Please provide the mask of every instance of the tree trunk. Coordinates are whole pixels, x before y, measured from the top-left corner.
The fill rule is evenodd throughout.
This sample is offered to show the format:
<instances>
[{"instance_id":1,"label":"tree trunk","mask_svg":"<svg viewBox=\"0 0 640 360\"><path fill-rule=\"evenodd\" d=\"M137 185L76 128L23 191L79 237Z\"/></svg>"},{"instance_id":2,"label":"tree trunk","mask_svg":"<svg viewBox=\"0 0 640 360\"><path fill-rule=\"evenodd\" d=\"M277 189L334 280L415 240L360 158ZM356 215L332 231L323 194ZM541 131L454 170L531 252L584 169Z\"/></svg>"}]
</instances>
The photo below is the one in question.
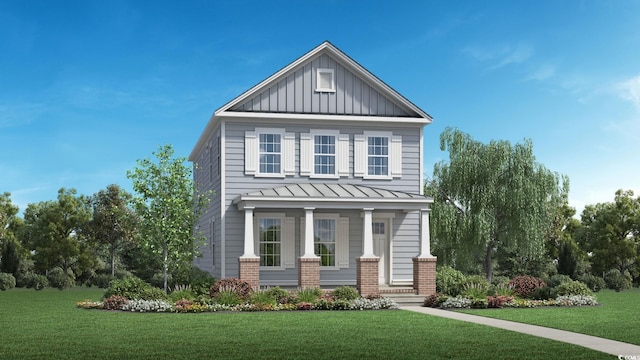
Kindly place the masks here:
<instances>
[{"instance_id":1,"label":"tree trunk","mask_svg":"<svg viewBox=\"0 0 640 360\"><path fill-rule=\"evenodd\" d=\"M115 276L115 246L116 245L112 244L111 249L111 254L110 252L111 257L110 261L111 269L111 275L114 276Z\"/></svg>"},{"instance_id":2,"label":"tree trunk","mask_svg":"<svg viewBox=\"0 0 640 360\"><path fill-rule=\"evenodd\" d=\"M168 269L168 250L166 246L163 249L163 272L164 284L164 288L165 294L167 291L167 279L168 273L167 275Z\"/></svg>"}]
</instances>

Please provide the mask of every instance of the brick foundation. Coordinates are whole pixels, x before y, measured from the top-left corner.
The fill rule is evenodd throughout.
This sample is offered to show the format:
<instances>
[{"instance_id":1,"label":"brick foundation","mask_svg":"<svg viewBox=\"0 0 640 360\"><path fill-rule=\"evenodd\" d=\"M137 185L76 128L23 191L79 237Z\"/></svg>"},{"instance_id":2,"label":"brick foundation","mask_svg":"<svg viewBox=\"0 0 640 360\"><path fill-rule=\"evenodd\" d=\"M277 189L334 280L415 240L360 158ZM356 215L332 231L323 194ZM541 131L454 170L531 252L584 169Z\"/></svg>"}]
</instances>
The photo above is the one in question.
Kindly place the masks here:
<instances>
[{"instance_id":1,"label":"brick foundation","mask_svg":"<svg viewBox=\"0 0 640 360\"><path fill-rule=\"evenodd\" d=\"M320 287L320 258L307 258L299 257L298 260L298 284L299 288Z\"/></svg>"},{"instance_id":2,"label":"brick foundation","mask_svg":"<svg viewBox=\"0 0 640 360\"><path fill-rule=\"evenodd\" d=\"M239 278L249 283L251 287L255 289L259 288L260 275L259 274L259 268L260 258L239 258Z\"/></svg>"},{"instance_id":3,"label":"brick foundation","mask_svg":"<svg viewBox=\"0 0 640 360\"><path fill-rule=\"evenodd\" d=\"M357 290L359 291L360 295L364 297L372 295L374 296L379 295L379 273L378 269L379 263L379 258L356 258L357 268Z\"/></svg>"},{"instance_id":4,"label":"brick foundation","mask_svg":"<svg viewBox=\"0 0 640 360\"><path fill-rule=\"evenodd\" d=\"M413 257L413 287L418 295L430 295L436 293L436 257L425 258Z\"/></svg>"}]
</instances>

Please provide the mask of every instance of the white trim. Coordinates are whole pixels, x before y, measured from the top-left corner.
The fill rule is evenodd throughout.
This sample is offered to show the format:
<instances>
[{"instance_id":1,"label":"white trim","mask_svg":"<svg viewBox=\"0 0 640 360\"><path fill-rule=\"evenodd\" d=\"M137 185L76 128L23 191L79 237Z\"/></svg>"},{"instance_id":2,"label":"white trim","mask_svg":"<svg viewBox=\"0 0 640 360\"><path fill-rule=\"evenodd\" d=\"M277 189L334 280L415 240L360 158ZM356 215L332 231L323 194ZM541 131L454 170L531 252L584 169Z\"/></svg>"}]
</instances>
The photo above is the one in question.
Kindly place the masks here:
<instances>
[{"instance_id":1,"label":"white trim","mask_svg":"<svg viewBox=\"0 0 640 360\"><path fill-rule=\"evenodd\" d=\"M335 88L335 76L334 69L328 68L317 68L316 71L316 83L315 92L329 92L333 93L336 91ZM329 87L320 87L320 84L321 74L331 74L330 85Z\"/></svg>"},{"instance_id":2,"label":"white trim","mask_svg":"<svg viewBox=\"0 0 640 360\"><path fill-rule=\"evenodd\" d=\"M419 193L420 195L424 195L424 175L425 177L424 170L424 163L423 165L424 157L424 128L423 126L420 130L419 143Z\"/></svg>"},{"instance_id":3,"label":"white trim","mask_svg":"<svg viewBox=\"0 0 640 360\"><path fill-rule=\"evenodd\" d=\"M279 219L281 224L280 233L280 266L260 266L259 270L285 270L288 262L291 265L295 266L295 261L291 264L291 259L285 260L285 254L284 247L288 245L288 243L285 238L289 239L290 235L290 229L284 228L292 223L288 221L285 213L267 212L254 212L254 216L253 221L254 225L253 238L255 250L255 254L260 258L259 235L259 219ZM295 222L293 226L295 227Z\"/></svg>"},{"instance_id":4,"label":"white trim","mask_svg":"<svg viewBox=\"0 0 640 360\"><path fill-rule=\"evenodd\" d=\"M387 254L388 262L388 280L390 285L394 283L394 269L393 254L394 256L393 248L394 240L393 235L394 225L393 220L395 217L395 212L374 212L373 215L372 222L379 220L386 220L388 225L387 234L387 244L388 256Z\"/></svg>"},{"instance_id":5,"label":"white trim","mask_svg":"<svg viewBox=\"0 0 640 360\"><path fill-rule=\"evenodd\" d=\"M432 123L423 118L409 117L372 116L358 115L339 115L317 114L283 113L250 112L234 111L226 111L218 115L217 118L249 118L272 119L287 120L285 119L312 121L337 121L339 122L352 121L372 123L384 123L391 126L396 126L399 124L417 124L426 125Z\"/></svg>"}]
</instances>

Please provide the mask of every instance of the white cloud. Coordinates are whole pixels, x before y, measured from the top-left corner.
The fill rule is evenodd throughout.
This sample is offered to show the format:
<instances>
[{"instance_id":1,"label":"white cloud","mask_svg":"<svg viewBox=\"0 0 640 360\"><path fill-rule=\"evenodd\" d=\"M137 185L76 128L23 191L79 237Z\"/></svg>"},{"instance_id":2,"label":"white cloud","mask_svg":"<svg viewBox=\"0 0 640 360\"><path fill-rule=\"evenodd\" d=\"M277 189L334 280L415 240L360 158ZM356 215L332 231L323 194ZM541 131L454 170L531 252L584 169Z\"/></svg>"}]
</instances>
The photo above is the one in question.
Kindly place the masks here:
<instances>
[{"instance_id":1,"label":"white cloud","mask_svg":"<svg viewBox=\"0 0 640 360\"><path fill-rule=\"evenodd\" d=\"M624 81L618 84L617 88L621 97L625 100L631 101L634 105L640 109L640 75L632 78Z\"/></svg>"},{"instance_id":2,"label":"white cloud","mask_svg":"<svg viewBox=\"0 0 640 360\"><path fill-rule=\"evenodd\" d=\"M556 74L556 66L549 64L543 64L530 73L526 80L532 80L541 81L546 80L555 76Z\"/></svg>"},{"instance_id":3,"label":"white cloud","mask_svg":"<svg viewBox=\"0 0 640 360\"><path fill-rule=\"evenodd\" d=\"M494 70L512 64L522 63L532 57L534 53L533 47L528 44L518 44L514 45L508 45L489 47L469 46L463 49L463 52L469 55L476 60L480 62L489 64L489 69Z\"/></svg>"}]
</instances>

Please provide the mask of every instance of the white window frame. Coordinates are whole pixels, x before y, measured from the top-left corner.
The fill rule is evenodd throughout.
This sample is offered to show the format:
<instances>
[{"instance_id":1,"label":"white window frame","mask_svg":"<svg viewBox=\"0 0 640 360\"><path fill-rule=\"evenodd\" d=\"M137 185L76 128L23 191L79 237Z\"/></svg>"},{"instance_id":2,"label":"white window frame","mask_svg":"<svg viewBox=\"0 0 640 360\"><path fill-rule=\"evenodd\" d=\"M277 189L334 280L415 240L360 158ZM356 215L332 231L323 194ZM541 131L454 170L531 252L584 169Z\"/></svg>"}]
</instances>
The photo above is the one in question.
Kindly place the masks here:
<instances>
[{"instance_id":1,"label":"white window frame","mask_svg":"<svg viewBox=\"0 0 640 360\"><path fill-rule=\"evenodd\" d=\"M316 75L316 87L315 91L318 92L330 92L334 93L336 91L335 88L335 74L334 69L326 68L317 68ZM331 78L330 85L330 87L321 87L321 83L320 79L322 74L330 74Z\"/></svg>"},{"instance_id":2,"label":"white window frame","mask_svg":"<svg viewBox=\"0 0 640 360\"><path fill-rule=\"evenodd\" d=\"M335 220L335 243L334 266L320 266L320 270L338 270L346 268L349 268L349 217L340 217L340 214L336 213L314 213L313 217L314 223L314 254L316 242L315 240L316 220ZM301 238L304 242L305 230L306 225L304 216L300 220Z\"/></svg>"},{"instance_id":3,"label":"white window frame","mask_svg":"<svg viewBox=\"0 0 640 360\"><path fill-rule=\"evenodd\" d=\"M281 227L280 230L280 266L260 266L260 270L282 270L295 267L295 218L291 217L287 217L285 213L266 213L255 213L254 220L254 248L258 257L260 257L260 242L259 221L262 219L276 219L280 220Z\"/></svg>"},{"instance_id":4,"label":"white window frame","mask_svg":"<svg viewBox=\"0 0 640 360\"><path fill-rule=\"evenodd\" d=\"M288 175L295 175L295 133L291 132L287 132L282 128L256 128L255 131L245 131L245 174L257 177L268 177L283 178ZM260 136L269 134L280 135L280 172L276 173L265 173L260 171Z\"/></svg>"},{"instance_id":5,"label":"white window frame","mask_svg":"<svg viewBox=\"0 0 640 360\"><path fill-rule=\"evenodd\" d=\"M354 175L366 179L390 180L394 178L398 178L402 176L402 136L393 134L392 132L382 131L364 131L362 135L354 134ZM387 160L387 175L373 175L369 174L369 138L374 137L386 137L388 147Z\"/></svg>"},{"instance_id":6,"label":"white window frame","mask_svg":"<svg viewBox=\"0 0 640 360\"><path fill-rule=\"evenodd\" d=\"M300 176L308 176L312 178L337 179L340 177L349 176L349 134L343 134L336 130L311 129L309 133L300 133ZM314 172L316 168L315 157L315 136L333 136L335 141L335 170L333 174L322 174Z\"/></svg>"}]
</instances>

